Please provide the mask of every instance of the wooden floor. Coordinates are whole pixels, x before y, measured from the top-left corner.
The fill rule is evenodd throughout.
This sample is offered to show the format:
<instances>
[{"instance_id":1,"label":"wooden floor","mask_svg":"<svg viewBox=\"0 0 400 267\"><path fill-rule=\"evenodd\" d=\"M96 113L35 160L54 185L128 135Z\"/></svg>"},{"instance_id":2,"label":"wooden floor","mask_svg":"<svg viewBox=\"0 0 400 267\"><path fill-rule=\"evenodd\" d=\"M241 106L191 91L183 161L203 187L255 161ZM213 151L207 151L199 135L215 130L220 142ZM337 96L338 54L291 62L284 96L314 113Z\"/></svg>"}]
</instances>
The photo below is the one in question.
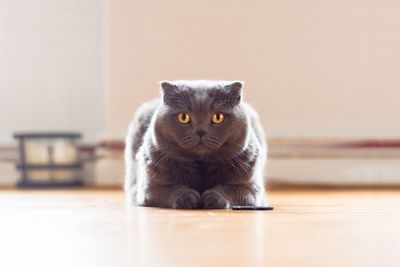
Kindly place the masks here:
<instances>
[{"instance_id":1,"label":"wooden floor","mask_svg":"<svg viewBox=\"0 0 400 267\"><path fill-rule=\"evenodd\" d=\"M326 266L400 266L400 190L366 190L326 191L307 190L295 191L274 191L270 193L270 201L275 207L275 211L182 211L146 208L125 208L122 192L109 190L75 191L26 191L4 190L0 192L0 266L86 266L130 266L155 266L159 267L178 266Z\"/></svg>"}]
</instances>

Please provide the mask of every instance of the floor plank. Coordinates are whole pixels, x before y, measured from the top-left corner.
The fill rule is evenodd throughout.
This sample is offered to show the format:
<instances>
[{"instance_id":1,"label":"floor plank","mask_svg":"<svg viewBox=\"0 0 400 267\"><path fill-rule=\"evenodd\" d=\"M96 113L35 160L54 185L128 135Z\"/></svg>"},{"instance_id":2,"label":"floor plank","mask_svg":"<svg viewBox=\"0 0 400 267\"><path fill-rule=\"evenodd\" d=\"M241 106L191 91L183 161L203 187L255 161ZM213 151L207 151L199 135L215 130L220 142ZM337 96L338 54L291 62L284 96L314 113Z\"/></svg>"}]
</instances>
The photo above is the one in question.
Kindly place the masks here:
<instances>
[{"instance_id":1,"label":"floor plank","mask_svg":"<svg viewBox=\"0 0 400 267\"><path fill-rule=\"evenodd\" d=\"M278 190L270 193L270 202L275 206L275 211L182 211L125 206L122 192L115 190L80 190L34 191L1 190L0 195L0 266L186 266L352 266L400 266L400 258L397 254L400 248L400 190L346 190L340 191L318 190Z\"/></svg>"}]
</instances>

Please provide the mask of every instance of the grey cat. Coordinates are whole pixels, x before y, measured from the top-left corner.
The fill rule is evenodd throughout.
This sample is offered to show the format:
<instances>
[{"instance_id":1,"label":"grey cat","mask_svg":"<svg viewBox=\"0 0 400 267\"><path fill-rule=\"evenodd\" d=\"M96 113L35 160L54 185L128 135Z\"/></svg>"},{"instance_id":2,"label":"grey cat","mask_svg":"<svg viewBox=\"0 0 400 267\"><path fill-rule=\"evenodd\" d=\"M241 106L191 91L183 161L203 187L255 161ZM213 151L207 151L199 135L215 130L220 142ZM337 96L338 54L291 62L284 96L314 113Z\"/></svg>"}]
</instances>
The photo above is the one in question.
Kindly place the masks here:
<instances>
[{"instance_id":1,"label":"grey cat","mask_svg":"<svg viewBox=\"0 0 400 267\"><path fill-rule=\"evenodd\" d=\"M185 209L199 208L216 209L228 208L234 205L262 205L264 200L264 171L266 163L267 149L264 132L254 109L242 100L243 83L238 81L180 81L168 82L160 82L162 95L160 99L147 103L140 107L130 125L126 140L125 159L126 169L125 188L130 201L135 204L145 206Z\"/></svg>"}]
</instances>

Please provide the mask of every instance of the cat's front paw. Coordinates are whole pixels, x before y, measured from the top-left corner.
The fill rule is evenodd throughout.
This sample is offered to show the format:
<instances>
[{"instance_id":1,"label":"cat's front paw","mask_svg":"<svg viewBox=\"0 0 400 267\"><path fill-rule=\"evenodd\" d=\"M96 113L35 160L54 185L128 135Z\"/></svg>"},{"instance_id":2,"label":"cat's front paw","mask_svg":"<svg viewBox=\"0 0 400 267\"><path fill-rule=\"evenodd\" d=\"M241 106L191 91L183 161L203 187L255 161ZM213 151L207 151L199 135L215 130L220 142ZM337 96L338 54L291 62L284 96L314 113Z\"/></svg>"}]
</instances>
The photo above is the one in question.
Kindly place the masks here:
<instances>
[{"instance_id":1,"label":"cat's front paw","mask_svg":"<svg viewBox=\"0 0 400 267\"><path fill-rule=\"evenodd\" d=\"M202 194L202 197L203 207L207 209L226 209L230 207L230 204L228 200L220 193L216 191L211 189L206 191Z\"/></svg>"},{"instance_id":2,"label":"cat's front paw","mask_svg":"<svg viewBox=\"0 0 400 267\"><path fill-rule=\"evenodd\" d=\"M191 209L198 208L200 205L201 200L200 198L200 194L197 192L193 190L183 191L180 195L178 195L172 206L173 208L178 209Z\"/></svg>"}]
</instances>

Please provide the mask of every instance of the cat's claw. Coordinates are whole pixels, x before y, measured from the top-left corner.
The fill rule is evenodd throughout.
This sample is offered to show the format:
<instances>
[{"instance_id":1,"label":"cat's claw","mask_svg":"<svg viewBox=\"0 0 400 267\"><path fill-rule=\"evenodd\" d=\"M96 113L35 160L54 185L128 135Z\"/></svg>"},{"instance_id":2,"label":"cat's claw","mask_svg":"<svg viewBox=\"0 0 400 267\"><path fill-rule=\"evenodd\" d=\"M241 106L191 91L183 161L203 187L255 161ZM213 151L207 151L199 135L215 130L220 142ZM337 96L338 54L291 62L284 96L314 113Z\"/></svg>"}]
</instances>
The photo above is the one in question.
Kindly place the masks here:
<instances>
[{"instance_id":1,"label":"cat's claw","mask_svg":"<svg viewBox=\"0 0 400 267\"><path fill-rule=\"evenodd\" d=\"M189 191L187 191L178 196L174 204L173 203L173 208L178 209L191 209L198 208L200 205L200 194L197 192L193 190Z\"/></svg>"},{"instance_id":2,"label":"cat's claw","mask_svg":"<svg viewBox=\"0 0 400 267\"><path fill-rule=\"evenodd\" d=\"M218 192L214 190L206 190L202 195L202 197L203 207L207 209L226 209L230 207L230 204L228 200Z\"/></svg>"}]
</instances>

